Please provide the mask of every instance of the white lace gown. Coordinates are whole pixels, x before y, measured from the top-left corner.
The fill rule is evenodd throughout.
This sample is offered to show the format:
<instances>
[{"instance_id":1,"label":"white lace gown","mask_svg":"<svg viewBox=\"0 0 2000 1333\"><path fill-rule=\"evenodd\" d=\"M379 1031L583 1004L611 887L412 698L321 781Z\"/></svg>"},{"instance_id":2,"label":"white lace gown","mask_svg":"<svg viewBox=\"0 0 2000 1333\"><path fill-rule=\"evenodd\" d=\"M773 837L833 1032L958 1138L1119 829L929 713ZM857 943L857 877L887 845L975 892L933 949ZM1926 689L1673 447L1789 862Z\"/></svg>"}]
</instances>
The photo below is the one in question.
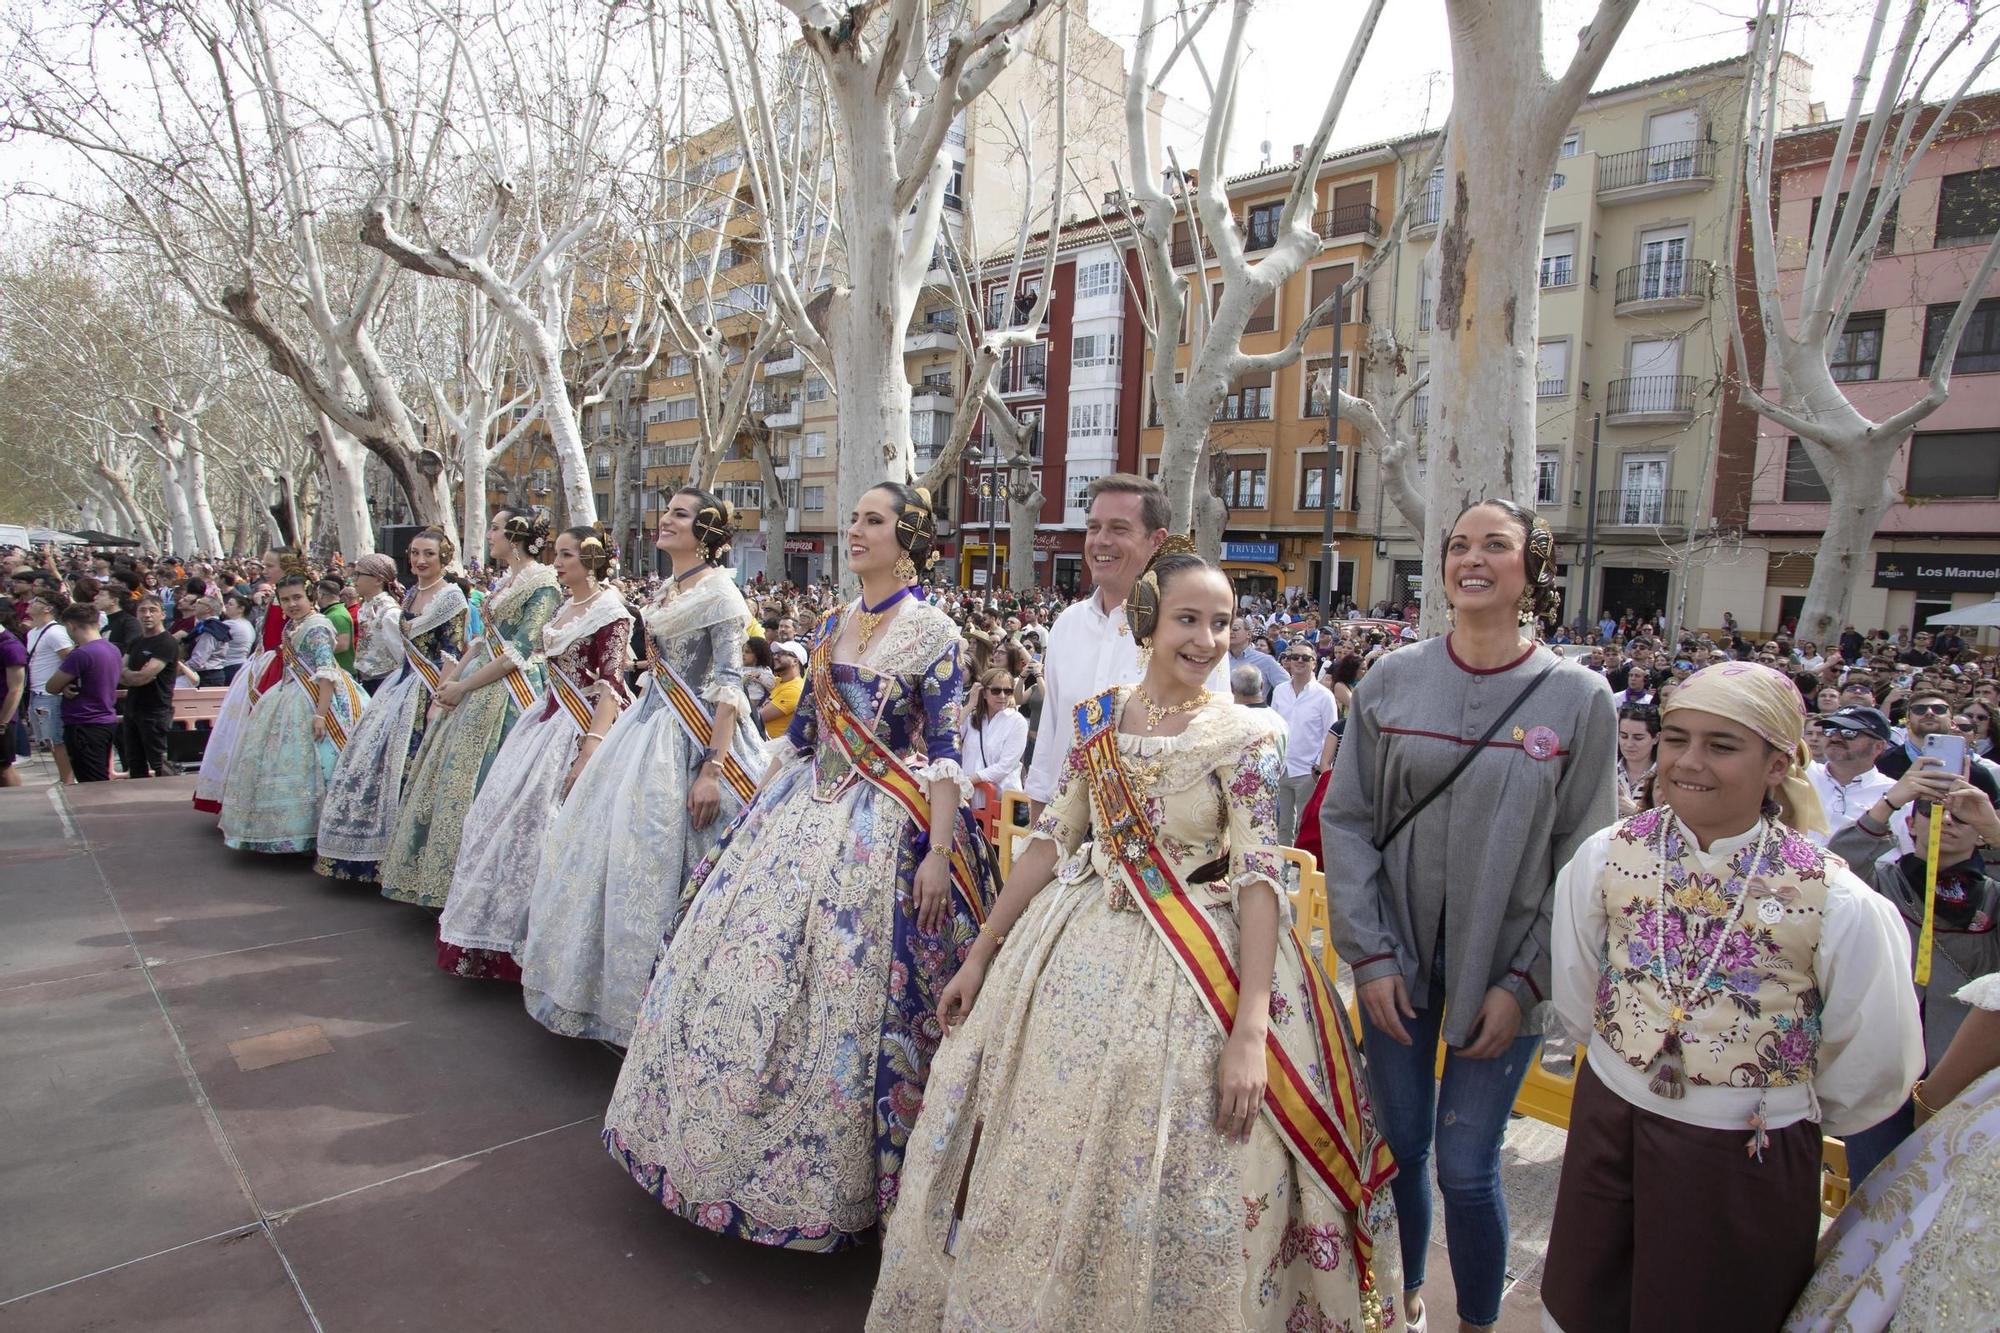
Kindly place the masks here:
<instances>
[{"instance_id":1,"label":"white lace gown","mask_svg":"<svg viewBox=\"0 0 2000 1333\"><path fill-rule=\"evenodd\" d=\"M701 750L650 672L637 702L614 724L554 820L545 840L519 952L526 1009L556 1033L627 1044L657 956L679 919L686 879L741 810L743 800L721 783L722 810L705 829L693 829L686 808ZM711 714L724 703L737 710L731 749L754 781L763 775L762 745L740 686L749 608L725 572L713 570L664 604L647 607L643 616L656 658L670 665Z\"/></svg>"},{"instance_id":2,"label":"white lace gown","mask_svg":"<svg viewBox=\"0 0 2000 1333\"><path fill-rule=\"evenodd\" d=\"M233 761L253 704L258 683L276 658L275 645L284 620L282 611L275 605L267 609L262 641L273 646L250 654L230 683L210 730L192 799L195 809L219 815L230 765Z\"/></svg>"},{"instance_id":3,"label":"white lace gown","mask_svg":"<svg viewBox=\"0 0 2000 1333\"><path fill-rule=\"evenodd\" d=\"M398 673L384 681L368 703L330 779L319 826L317 871L327 877L373 882L400 808L403 785L426 731L430 691L406 656L410 647L443 668L465 653L468 604L460 587L449 582L433 592L422 613L402 617L396 640L402 665Z\"/></svg>"},{"instance_id":4,"label":"white lace gown","mask_svg":"<svg viewBox=\"0 0 2000 1333\"><path fill-rule=\"evenodd\" d=\"M1822 1239L1817 1269L1785 1326L1785 1333L1876 1333L1892 1327L1917 1333L2000 1329L2000 1274L1993 1257L2000 1252L2000 1068L1975 1081L1874 1169ZM2000 974L1989 974L1962 987L1955 998L1981 1009L2000 1010Z\"/></svg>"},{"instance_id":5,"label":"white lace gown","mask_svg":"<svg viewBox=\"0 0 2000 1333\"><path fill-rule=\"evenodd\" d=\"M554 693L554 673L561 672L576 687L586 707L595 709L600 681L625 699L624 673L630 662L631 616L615 591L606 590L566 624L552 620L541 632L541 646L551 684L508 733L466 816L462 842L439 932L444 944L519 956L526 936L530 905L546 839L562 801L562 785L578 753L584 731Z\"/></svg>"}]
</instances>

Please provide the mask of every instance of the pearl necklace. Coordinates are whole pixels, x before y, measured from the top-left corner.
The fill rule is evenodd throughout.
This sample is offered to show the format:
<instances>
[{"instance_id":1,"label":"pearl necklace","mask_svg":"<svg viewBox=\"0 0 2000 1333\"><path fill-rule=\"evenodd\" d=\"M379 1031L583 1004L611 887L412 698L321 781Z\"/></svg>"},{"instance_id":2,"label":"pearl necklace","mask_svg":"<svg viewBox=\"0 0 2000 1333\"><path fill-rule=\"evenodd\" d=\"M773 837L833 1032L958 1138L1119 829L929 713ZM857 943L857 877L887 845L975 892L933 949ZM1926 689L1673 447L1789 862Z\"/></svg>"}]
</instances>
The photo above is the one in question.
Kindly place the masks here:
<instances>
[{"instance_id":1,"label":"pearl necklace","mask_svg":"<svg viewBox=\"0 0 2000 1333\"><path fill-rule=\"evenodd\" d=\"M1204 689L1191 699L1179 704L1164 706L1156 704L1143 686L1134 686L1134 693L1144 707L1147 717L1146 730L1151 733L1168 718L1179 714L1190 713L1207 702L1208 692Z\"/></svg>"}]
</instances>

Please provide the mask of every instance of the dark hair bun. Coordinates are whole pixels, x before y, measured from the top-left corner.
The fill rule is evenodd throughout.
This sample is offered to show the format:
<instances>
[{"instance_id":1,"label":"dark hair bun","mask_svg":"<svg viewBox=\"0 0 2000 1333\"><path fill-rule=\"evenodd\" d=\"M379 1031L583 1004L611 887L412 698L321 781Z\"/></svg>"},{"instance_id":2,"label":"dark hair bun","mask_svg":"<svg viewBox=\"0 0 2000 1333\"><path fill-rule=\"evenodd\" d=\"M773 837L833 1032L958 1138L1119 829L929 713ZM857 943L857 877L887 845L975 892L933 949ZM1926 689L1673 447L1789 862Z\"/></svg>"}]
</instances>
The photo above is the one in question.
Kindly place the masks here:
<instances>
[{"instance_id":1,"label":"dark hair bun","mask_svg":"<svg viewBox=\"0 0 2000 1333\"><path fill-rule=\"evenodd\" d=\"M921 487L885 481L873 488L887 491L894 497L896 510L895 539L900 549L907 554L920 573L927 573L936 560L937 536L935 511L928 491Z\"/></svg>"},{"instance_id":2,"label":"dark hair bun","mask_svg":"<svg viewBox=\"0 0 2000 1333\"><path fill-rule=\"evenodd\" d=\"M553 528L553 520L549 510L541 506L509 507L503 529L504 534L531 556L540 559L545 558Z\"/></svg>"},{"instance_id":3,"label":"dark hair bun","mask_svg":"<svg viewBox=\"0 0 2000 1333\"><path fill-rule=\"evenodd\" d=\"M563 535L574 539L578 545L580 561L593 577L602 578L610 567L610 555L608 546L597 529L589 526L578 526L566 529Z\"/></svg>"},{"instance_id":4,"label":"dark hair bun","mask_svg":"<svg viewBox=\"0 0 2000 1333\"><path fill-rule=\"evenodd\" d=\"M1164 589L1174 576L1189 569L1209 567L1196 551L1192 539L1177 533L1165 539L1126 599L1125 610L1128 625L1136 643L1144 646L1150 642L1157 630Z\"/></svg>"}]
</instances>

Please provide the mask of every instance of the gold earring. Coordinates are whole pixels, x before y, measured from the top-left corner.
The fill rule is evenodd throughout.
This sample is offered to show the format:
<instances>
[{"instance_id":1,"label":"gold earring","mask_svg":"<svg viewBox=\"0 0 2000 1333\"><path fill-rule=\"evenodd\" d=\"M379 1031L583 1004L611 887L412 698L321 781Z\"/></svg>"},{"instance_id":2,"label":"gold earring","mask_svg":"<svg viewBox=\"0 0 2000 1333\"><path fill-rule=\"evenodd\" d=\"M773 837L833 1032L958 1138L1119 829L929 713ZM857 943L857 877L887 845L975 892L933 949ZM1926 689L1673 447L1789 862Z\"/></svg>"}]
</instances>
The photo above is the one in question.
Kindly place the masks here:
<instances>
[{"instance_id":1,"label":"gold earring","mask_svg":"<svg viewBox=\"0 0 2000 1333\"><path fill-rule=\"evenodd\" d=\"M1149 669L1153 654L1152 644L1148 642L1139 645L1137 651L1137 660L1142 677Z\"/></svg>"},{"instance_id":2,"label":"gold earring","mask_svg":"<svg viewBox=\"0 0 2000 1333\"><path fill-rule=\"evenodd\" d=\"M907 585L916 583L919 576L914 561L908 552L904 551L899 557L893 569L893 573L899 582Z\"/></svg>"}]
</instances>

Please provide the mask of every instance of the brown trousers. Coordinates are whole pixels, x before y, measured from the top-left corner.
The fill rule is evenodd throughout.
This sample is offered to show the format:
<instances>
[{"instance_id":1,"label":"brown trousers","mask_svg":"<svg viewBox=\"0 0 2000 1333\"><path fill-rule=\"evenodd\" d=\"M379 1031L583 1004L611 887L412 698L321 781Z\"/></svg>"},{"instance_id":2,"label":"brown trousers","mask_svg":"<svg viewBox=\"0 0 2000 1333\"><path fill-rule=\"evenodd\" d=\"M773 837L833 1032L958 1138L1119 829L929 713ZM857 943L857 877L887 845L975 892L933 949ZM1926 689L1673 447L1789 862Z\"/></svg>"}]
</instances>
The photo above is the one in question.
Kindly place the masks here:
<instances>
[{"instance_id":1,"label":"brown trousers","mask_svg":"<svg viewBox=\"0 0 2000 1333\"><path fill-rule=\"evenodd\" d=\"M1541 1291L1544 1307L1566 1333L1777 1333L1813 1271L1819 1219L1821 1136L1818 1124L1805 1120L1771 1133L1760 1163L1745 1150L1751 1132L1694 1127L1635 1107L1607 1089L1585 1062L1579 1073Z\"/></svg>"}]
</instances>

